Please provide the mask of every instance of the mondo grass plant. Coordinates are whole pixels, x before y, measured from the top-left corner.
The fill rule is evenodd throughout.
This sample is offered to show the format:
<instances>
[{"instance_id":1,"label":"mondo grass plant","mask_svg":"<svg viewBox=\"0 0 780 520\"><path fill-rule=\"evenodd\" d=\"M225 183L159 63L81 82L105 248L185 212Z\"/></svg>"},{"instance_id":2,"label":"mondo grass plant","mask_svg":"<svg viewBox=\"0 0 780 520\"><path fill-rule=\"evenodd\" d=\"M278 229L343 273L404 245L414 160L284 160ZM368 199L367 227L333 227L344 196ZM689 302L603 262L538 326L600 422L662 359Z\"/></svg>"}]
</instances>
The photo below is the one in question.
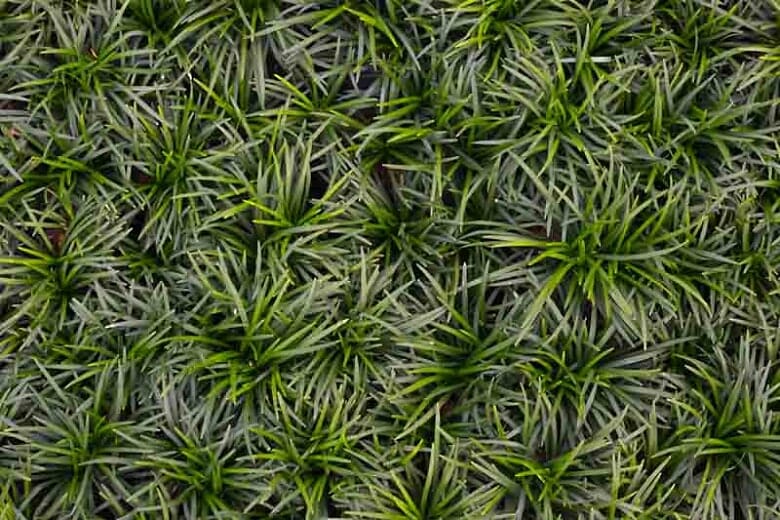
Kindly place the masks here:
<instances>
[{"instance_id":1,"label":"mondo grass plant","mask_svg":"<svg viewBox=\"0 0 780 520\"><path fill-rule=\"evenodd\" d=\"M780 518L780 4L777 0L41 0L0 0L0 520L372 519L377 520L770 520Z\"/></svg>"}]
</instances>

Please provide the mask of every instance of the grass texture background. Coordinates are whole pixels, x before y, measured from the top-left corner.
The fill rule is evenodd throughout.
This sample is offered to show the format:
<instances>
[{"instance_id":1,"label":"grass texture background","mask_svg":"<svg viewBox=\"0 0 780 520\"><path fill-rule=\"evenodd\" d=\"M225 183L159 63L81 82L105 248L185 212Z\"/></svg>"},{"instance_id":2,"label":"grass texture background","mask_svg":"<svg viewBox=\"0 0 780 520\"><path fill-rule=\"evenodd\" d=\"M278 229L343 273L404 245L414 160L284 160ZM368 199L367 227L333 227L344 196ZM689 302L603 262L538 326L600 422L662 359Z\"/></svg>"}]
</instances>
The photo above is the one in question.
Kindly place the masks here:
<instances>
[{"instance_id":1,"label":"grass texture background","mask_svg":"<svg viewBox=\"0 0 780 520\"><path fill-rule=\"evenodd\" d=\"M780 3L776 0L1 0L0 16L0 519L331 519L752 520L780 518L780 225Z\"/></svg>"}]
</instances>

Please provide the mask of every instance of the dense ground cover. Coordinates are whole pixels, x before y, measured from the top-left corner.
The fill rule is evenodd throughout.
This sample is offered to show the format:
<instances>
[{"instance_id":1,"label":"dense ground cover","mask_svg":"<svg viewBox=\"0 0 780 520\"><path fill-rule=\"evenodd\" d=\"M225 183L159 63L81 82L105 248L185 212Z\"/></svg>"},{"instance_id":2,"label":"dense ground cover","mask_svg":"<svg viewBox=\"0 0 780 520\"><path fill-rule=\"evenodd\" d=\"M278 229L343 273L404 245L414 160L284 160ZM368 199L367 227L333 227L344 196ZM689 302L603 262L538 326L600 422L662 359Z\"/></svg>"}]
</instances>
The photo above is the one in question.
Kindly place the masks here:
<instances>
[{"instance_id":1,"label":"dense ground cover","mask_svg":"<svg viewBox=\"0 0 780 520\"><path fill-rule=\"evenodd\" d=\"M780 283L780 144L780 3L776 0L318 0L141 0L115 1L2 0L0 4L0 513L2 519L358 518L363 519L780 519Z\"/></svg>"}]
</instances>

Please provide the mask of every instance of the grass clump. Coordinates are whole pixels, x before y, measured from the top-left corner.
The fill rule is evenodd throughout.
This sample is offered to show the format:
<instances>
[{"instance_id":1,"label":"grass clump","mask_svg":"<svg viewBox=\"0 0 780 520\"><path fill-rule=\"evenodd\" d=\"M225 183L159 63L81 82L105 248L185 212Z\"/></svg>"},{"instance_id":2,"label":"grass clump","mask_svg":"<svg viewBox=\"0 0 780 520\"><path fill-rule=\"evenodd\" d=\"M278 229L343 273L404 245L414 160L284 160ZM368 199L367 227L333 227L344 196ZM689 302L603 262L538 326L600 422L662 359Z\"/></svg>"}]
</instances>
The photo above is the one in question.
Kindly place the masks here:
<instances>
[{"instance_id":1,"label":"grass clump","mask_svg":"<svg viewBox=\"0 0 780 520\"><path fill-rule=\"evenodd\" d=\"M0 518L29 519L541 519L771 519L780 517L780 325L780 162L780 5L774 0L727 2L692 0L554 0L146 1L0 0Z\"/></svg>"}]
</instances>

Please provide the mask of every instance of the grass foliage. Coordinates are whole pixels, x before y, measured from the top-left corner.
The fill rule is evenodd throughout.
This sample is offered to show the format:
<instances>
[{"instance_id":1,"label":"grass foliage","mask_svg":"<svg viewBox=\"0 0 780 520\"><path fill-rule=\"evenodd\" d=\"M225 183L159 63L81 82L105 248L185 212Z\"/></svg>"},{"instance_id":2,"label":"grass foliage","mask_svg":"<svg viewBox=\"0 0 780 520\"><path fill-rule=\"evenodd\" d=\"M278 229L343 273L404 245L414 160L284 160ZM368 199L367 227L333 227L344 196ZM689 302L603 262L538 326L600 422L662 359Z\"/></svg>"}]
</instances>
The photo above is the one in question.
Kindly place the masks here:
<instances>
[{"instance_id":1,"label":"grass foliage","mask_svg":"<svg viewBox=\"0 0 780 520\"><path fill-rule=\"evenodd\" d=\"M0 0L0 519L510 519L755 520L780 518L780 5L777 0L94 0Z\"/></svg>"}]
</instances>

